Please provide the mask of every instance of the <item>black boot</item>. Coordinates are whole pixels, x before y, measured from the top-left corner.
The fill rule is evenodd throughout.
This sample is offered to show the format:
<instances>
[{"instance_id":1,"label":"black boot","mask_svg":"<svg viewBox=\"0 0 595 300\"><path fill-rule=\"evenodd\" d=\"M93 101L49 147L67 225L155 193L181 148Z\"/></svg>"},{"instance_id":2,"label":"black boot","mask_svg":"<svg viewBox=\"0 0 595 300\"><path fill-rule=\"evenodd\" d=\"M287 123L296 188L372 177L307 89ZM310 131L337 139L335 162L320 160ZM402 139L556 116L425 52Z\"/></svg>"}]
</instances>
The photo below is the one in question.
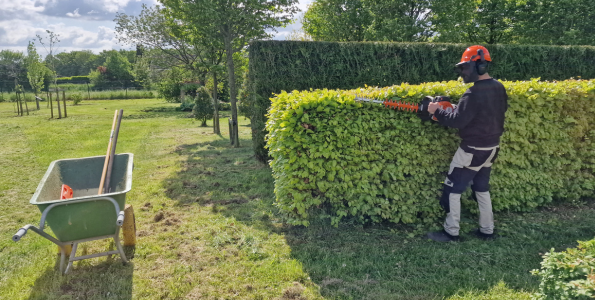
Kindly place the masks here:
<instances>
[{"instance_id":1,"label":"black boot","mask_svg":"<svg viewBox=\"0 0 595 300\"><path fill-rule=\"evenodd\" d=\"M474 231L476 232L474 232L477 237L483 240L493 240L495 238L495 234L490 234L482 233L479 228Z\"/></svg>"},{"instance_id":2,"label":"black boot","mask_svg":"<svg viewBox=\"0 0 595 300\"><path fill-rule=\"evenodd\" d=\"M427 234L427 237L432 240L438 242L444 242L459 241L459 236L454 236L449 234L444 230L436 232L431 232Z\"/></svg>"}]
</instances>

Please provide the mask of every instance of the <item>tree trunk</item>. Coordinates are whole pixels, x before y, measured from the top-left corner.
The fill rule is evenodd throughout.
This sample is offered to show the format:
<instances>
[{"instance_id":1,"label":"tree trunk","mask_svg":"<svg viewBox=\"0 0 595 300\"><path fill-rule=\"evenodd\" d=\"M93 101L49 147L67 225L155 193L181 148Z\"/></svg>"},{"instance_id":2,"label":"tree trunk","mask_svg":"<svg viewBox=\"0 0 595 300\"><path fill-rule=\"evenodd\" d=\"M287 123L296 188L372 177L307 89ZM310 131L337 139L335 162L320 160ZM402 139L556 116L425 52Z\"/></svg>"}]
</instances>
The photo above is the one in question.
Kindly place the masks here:
<instances>
[{"instance_id":1,"label":"tree trunk","mask_svg":"<svg viewBox=\"0 0 595 300\"><path fill-rule=\"evenodd\" d=\"M17 97L20 107L20 116L23 116L24 114L23 106L22 101L22 99L20 99L20 96L17 92Z\"/></svg>"},{"instance_id":2,"label":"tree trunk","mask_svg":"<svg viewBox=\"0 0 595 300\"><path fill-rule=\"evenodd\" d=\"M16 97L15 102L16 100L17 114L19 116L21 115L21 111L19 107L19 103L20 104L18 92L17 92L15 88L15 93Z\"/></svg>"},{"instance_id":3,"label":"tree trunk","mask_svg":"<svg viewBox=\"0 0 595 300\"><path fill-rule=\"evenodd\" d=\"M35 98L36 102L37 110L40 110L40 108L38 96L37 91L35 93Z\"/></svg>"},{"instance_id":4,"label":"tree trunk","mask_svg":"<svg viewBox=\"0 0 595 300\"><path fill-rule=\"evenodd\" d=\"M66 100L65 92L64 90L62 96L64 97L62 98L63 102L64 114L64 118L68 117L67 116Z\"/></svg>"},{"instance_id":5,"label":"tree trunk","mask_svg":"<svg viewBox=\"0 0 595 300\"><path fill-rule=\"evenodd\" d=\"M51 92L48 92L49 98L49 105L51 109L51 118L54 118L53 109L52 94Z\"/></svg>"},{"instance_id":6,"label":"tree trunk","mask_svg":"<svg viewBox=\"0 0 595 300\"><path fill-rule=\"evenodd\" d=\"M58 119L61 119L62 117L60 104L59 93L57 86L56 84L56 99L58 111Z\"/></svg>"},{"instance_id":7,"label":"tree trunk","mask_svg":"<svg viewBox=\"0 0 595 300\"><path fill-rule=\"evenodd\" d=\"M233 139L232 144L234 148L240 147L239 141L238 126L237 110L236 99L236 88L234 68L233 58L232 39L230 32L225 32L224 40L227 62L227 67L230 92L230 98L232 113L232 121Z\"/></svg>"},{"instance_id":8,"label":"tree trunk","mask_svg":"<svg viewBox=\"0 0 595 300\"><path fill-rule=\"evenodd\" d=\"M50 97L49 94L50 96L49 92L49 88L47 92L46 90L46 108L49 108L50 100L49 102Z\"/></svg>"},{"instance_id":9,"label":"tree trunk","mask_svg":"<svg viewBox=\"0 0 595 300\"><path fill-rule=\"evenodd\" d=\"M25 107L27 112L27 115L29 115L28 105L27 103L26 96L24 90L23 91L23 99L25 103Z\"/></svg>"},{"instance_id":10,"label":"tree trunk","mask_svg":"<svg viewBox=\"0 0 595 300\"><path fill-rule=\"evenodd\" d=\"M217 96L218 98L217 91L217 84L218 84L217 80L217 76L216 72L213 72L213 80L214 84L213 95L214 110L213 119L213 123L214 133L216 134L220 134L220 128L219 115L218 104L219 102Z\"/></svg>"}]
</instances>

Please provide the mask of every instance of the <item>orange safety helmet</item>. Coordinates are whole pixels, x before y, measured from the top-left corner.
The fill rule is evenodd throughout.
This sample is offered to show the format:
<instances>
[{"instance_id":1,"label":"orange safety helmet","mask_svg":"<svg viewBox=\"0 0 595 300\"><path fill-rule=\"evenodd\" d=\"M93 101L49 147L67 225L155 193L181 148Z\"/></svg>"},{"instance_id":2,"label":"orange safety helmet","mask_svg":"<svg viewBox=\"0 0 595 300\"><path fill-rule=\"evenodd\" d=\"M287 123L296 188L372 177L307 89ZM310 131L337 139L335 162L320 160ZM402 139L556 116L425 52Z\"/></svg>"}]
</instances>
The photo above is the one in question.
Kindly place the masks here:
<instances>
[{"instance_id":1,"label":"orange safety helmet","mask_svg":"<svg viewBox=\"0 0 595 300\"><path fill-rule=\"evenodd\" d=\"M478 45L473 45L475 46L468 47L463 54L460 62L455 65L455 70L463 79L465 83L475 82L479 79L478 77L487 73L489 63L491 62L491 57L488 51L485 47Z\"/></svg>"},{"instance_id":2,"label":"orange safety helmet","mask_svg":"<svg viewBox=\"0 0 595 300\"><path fill-rule=\"evenodd\" d=\"M488 51L485 47L478 45L473 45L475 46L468 47L463 54L460 63L464 63L472 61L477 61L481 60L481 54L478 50L482 50L485 61L491 62L491 57Z\"/></svg>"}]
</instances>

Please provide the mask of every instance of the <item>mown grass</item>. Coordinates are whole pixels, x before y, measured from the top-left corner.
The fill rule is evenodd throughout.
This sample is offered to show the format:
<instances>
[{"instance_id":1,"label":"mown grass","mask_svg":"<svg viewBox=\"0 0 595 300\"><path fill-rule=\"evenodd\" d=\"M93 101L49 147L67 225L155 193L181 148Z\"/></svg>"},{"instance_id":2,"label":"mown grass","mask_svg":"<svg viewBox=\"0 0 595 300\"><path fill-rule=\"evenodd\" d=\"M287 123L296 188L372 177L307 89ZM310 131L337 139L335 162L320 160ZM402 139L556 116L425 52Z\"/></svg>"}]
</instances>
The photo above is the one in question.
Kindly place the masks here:
<instances>
[{"instance_id":1,"label":"mown grass","mask_svg":"<svg viewBox=\"0 0 595 300\"><path fill-rule=\"evenodd\" d=\"M253 158L248 121L240 118L241 148L229 148L226 120L222 120L222 136L214 135L211 128L198 127L199 123L186 117L187 113L175 111L176 104L167 104L160 100L132 100L128 101L88 101L78 106L69 107L69 117L61 120L48 120L49 113L45 108L27 117L15 117L10 104L0 102L0 202L0 299L444 299L525 299L538 287L538 279L528 271L539 267L540 255L553 247L559 250L576 245L576 240L592 239L595 232L595 210L592 204L554 207L527 214L502 213L496 215L498 229L503 236L495 241L482 242L465 233L463 242L445 245L433 243L422 237L427 227L382 225L368 226L347 223L335 228L322 221L305 228L285 226L274 204L274 186L270 169ZM118 258L98 258L77 263L70 274L61 277L56 269L56 248L49 242L31 232L16 244L9 239L21 225L39 222L40 212L28 202L51 160L104 154L114 109L124 108L124 118L118 144L118 152L132 152L135 156L133 187L126 200L134 206L138 233L136 249L130 265L122 265ZM111 247L108 241L93 242L81 250L91 253ZM475 226L474 217L468 214L462 221L463 232L470 232Z\"/></svg>"}]
</instances>

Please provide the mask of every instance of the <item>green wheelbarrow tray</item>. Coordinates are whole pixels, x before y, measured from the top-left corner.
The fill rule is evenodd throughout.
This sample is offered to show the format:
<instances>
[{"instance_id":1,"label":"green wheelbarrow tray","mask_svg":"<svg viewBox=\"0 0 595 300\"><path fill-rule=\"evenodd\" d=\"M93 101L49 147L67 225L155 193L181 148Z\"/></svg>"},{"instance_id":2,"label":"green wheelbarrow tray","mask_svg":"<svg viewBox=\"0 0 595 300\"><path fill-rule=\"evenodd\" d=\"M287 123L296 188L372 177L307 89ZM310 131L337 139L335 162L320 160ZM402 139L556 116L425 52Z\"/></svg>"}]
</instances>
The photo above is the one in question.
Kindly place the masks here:
<instances>
[{"instance_id":1,"label":"green wheelbarrow tray","mask_svg":"<svg viewBox=\"0 0 595 300\"><path fill-rule=\"evenodd\" d=\"M106 255L120 254L123 261L127 261L119 241L119 231L124 219L124 209L127 192L131 190L133 165L133 154L129 153L115 155L108 194L97 195L105 158L105 156L98 156L73 159L65 159L53 161L40 183L30 202L38 207L42 213L39 228L32 225L27 225L20 229L13 237L13 241L17 242L31 229L59 246L62 254L60 268L61 272L67 273L74 261ZM107 238L113 238L118 251L111 251L77 257L75 255L78 243ZM60 194L62 183L70 186L73 191L73 198L60 200ZM73 245L68 266L64 269L65 252L68 245ZM56 236L53 237L43 231L46 222Z\"/></svg>"}]
</instances>

